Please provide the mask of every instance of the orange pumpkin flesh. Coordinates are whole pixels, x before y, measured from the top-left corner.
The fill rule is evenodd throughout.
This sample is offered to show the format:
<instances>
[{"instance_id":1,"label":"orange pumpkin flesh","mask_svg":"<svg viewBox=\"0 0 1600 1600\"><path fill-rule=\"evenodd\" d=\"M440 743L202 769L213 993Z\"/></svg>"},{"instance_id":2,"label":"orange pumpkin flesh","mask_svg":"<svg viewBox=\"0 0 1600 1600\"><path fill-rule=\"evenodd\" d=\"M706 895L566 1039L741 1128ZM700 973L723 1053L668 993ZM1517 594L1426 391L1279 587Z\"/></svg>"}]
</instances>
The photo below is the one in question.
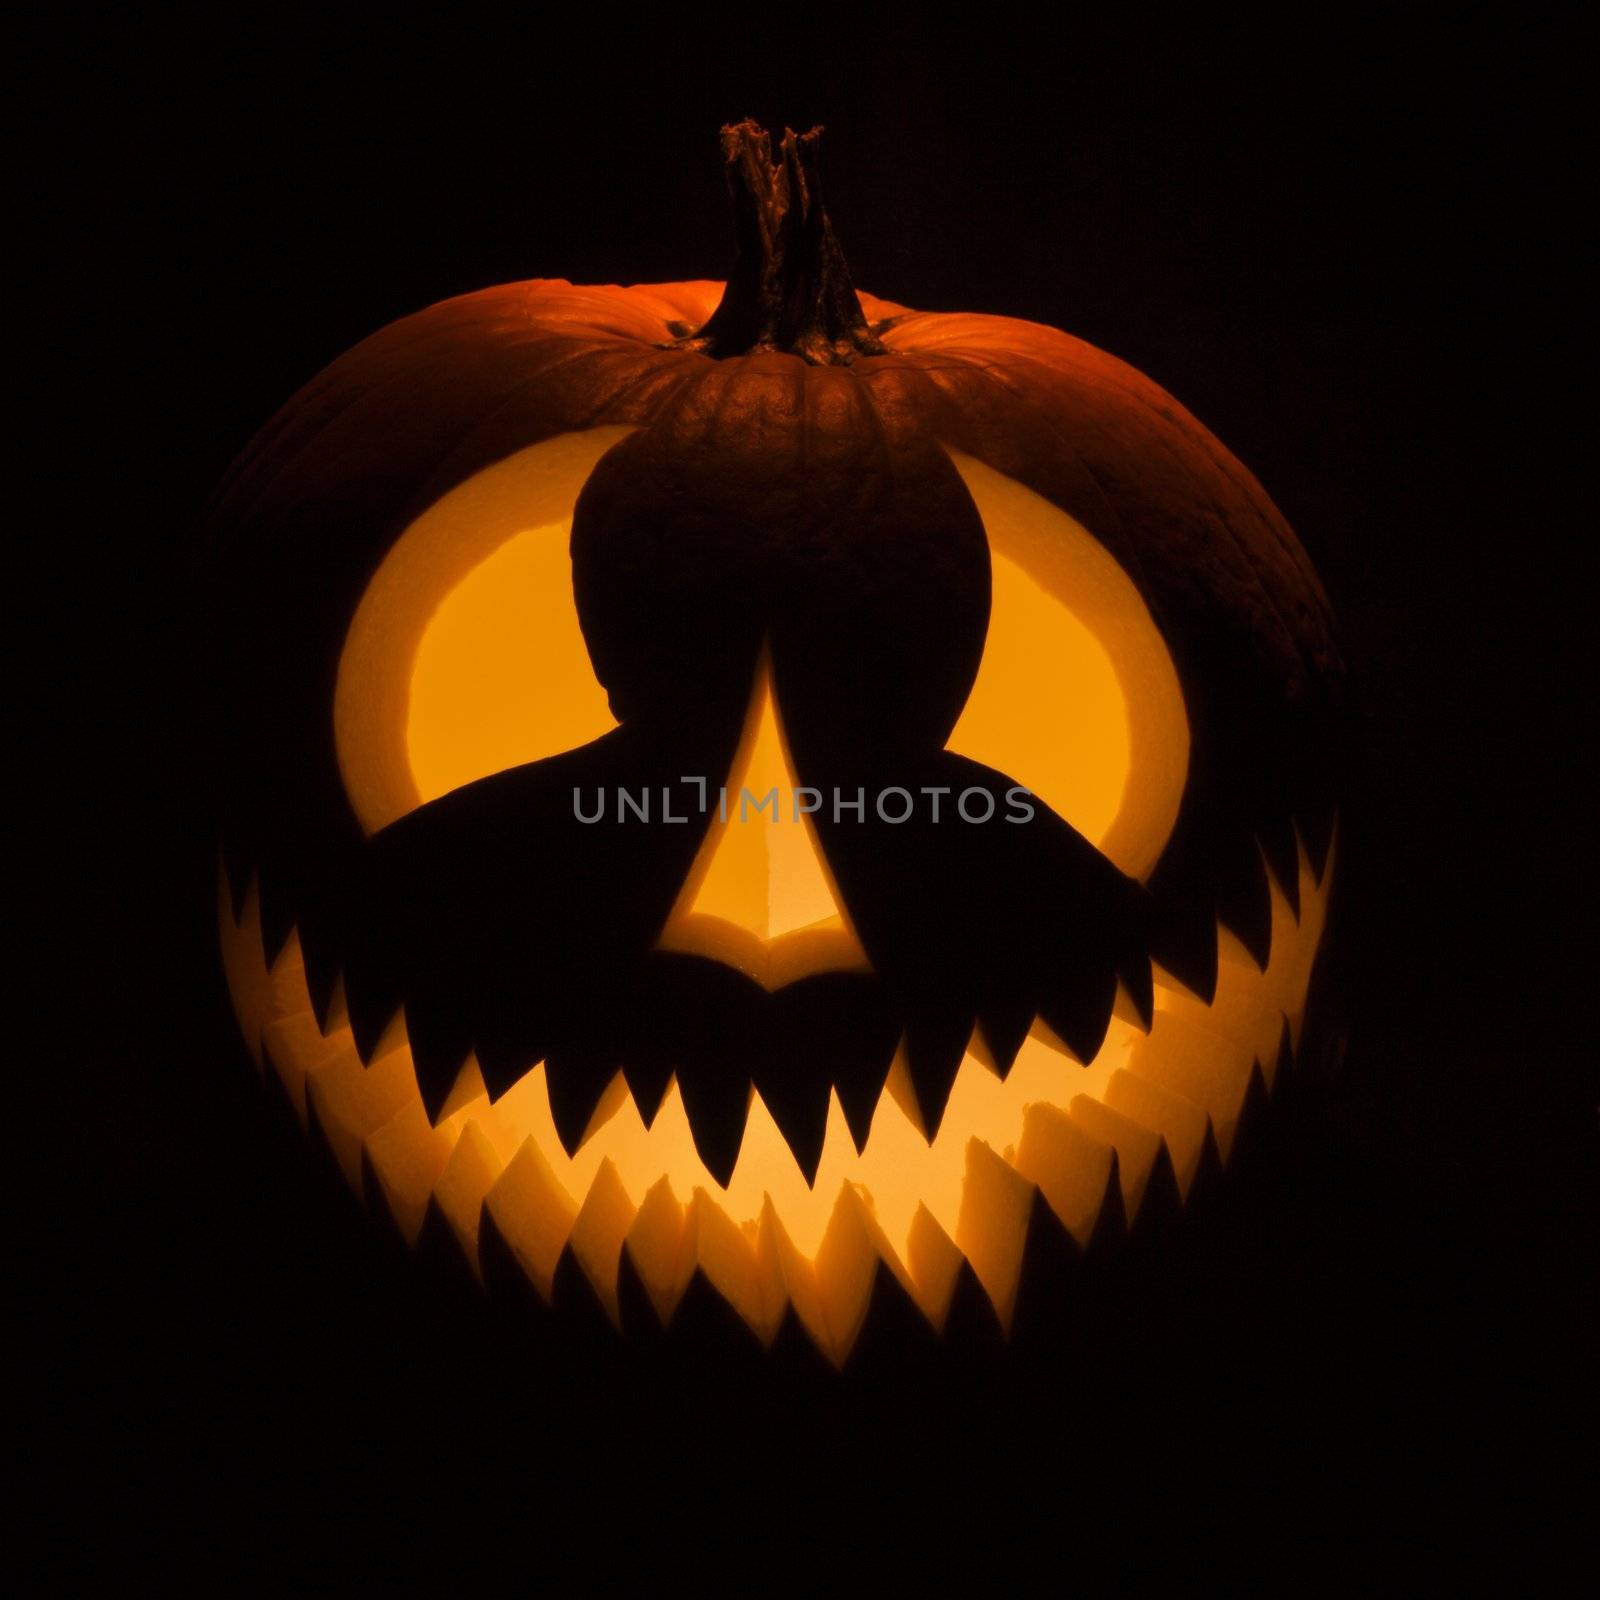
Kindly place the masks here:
<instances>
[{"instance_id":1,"label":"orange pumpkin flesh","mask_svg":"<svg viewBox=\"0 0 1600 1600\"><path fill-rule=\"evenodd\" d=\"M966 1269L1008 1325L1036 1206L1085 1246L1108 1205L1134 1221L1153 1180L1187 1193L1209 1144L1226 1158L1245 1100L1297 1038L1326 908L1340 671L1325 602L1294 536L1243 467L1148 379L1060 332L994 317L920 314L851 291L816 192L813 142L788 140L784 178L748 128L725 140L745 244L800 291L763 302L750 281L600 289L533 281L444 302L369 338L298 396L237 465L218 498L226 964L244 1035L352 1181L415 1238L432 1209L476 1266L488 1240L546 1296L569 1262L615 1318L625 1260L664 1323L699 1276L766 1342L792 1313L832 1361L847 1358L885 1273L937 1328ZM1038 859L978 828L858 829L822 816L609 832L615 863L557 808L569 789L701 772L714 788L794 791L820 773L978 774L1030 790L1049 824ZM658 986L690 970L713 987L664 1001ZM625 975L651 972L648 1005Z\"/></svg>"}]
</instances>

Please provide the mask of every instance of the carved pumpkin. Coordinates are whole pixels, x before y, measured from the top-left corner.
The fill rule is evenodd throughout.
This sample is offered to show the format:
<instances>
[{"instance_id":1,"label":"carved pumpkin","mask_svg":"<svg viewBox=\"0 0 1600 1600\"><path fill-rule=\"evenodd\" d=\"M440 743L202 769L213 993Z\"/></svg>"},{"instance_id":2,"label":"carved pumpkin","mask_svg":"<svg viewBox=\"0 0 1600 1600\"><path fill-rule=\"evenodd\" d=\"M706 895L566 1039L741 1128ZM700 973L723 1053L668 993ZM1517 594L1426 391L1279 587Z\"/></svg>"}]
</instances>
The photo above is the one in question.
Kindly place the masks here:
<instances>
[{"instance_id":1,"label":"carved pumpkin","mask_svg":"<svg viewBox=\"0 0 1600 1600\"><path fill-rule=\"evenodd\" d=\"M619 1319L632 1284L664 1323L701 1279L765 1342L791 1313L834 1362L850 1354L877 1282L904 1293L936 1329L975 1282L1005 1327L1041 1218L1085 1247L1097 1226L1136 1220L1157 1189L1186 1196L1207 1154L1227 1158L1247 1096L1269 1085L1297 1037L1329 888L1340 670L1324 595L1294 535L1250 475L1174 401L1135 371L1061 332L998 317L917 313L854 291L816 190L815 132L771 147L750 123L723 133L740 253L732 280L619 288L527 281L444 302L375 334L302 390L238 461L215 501L223 948L244 1036L350 1179L411 1238L442 1220L476 1269L514 1262L546 1299L579 1280Z\"/></svg>"}]
</instances>

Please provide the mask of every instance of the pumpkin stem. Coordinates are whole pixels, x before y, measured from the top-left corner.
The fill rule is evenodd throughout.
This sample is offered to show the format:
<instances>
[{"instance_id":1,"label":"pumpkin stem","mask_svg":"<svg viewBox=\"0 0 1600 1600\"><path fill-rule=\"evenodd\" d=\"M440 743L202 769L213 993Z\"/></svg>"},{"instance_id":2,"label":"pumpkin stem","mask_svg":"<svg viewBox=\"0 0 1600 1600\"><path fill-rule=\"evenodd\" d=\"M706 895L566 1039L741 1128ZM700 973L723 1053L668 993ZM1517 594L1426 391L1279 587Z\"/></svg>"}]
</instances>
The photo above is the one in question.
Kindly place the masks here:
<instances>
[{"instance_id":1,"label":"pumpkin stem","mask_svg":"<svg viewBox=\"0 0 1600 1600\"><path fill-rule=\"evenodd\" d=\"M780 150L781 164L772 163L770 137L757 123L748 120L721 129L721 144L736 233L737 257L720 304L706 323L665 347L696 350L719 359L766 349L797 355L812 365L848 365L859 356L886 353L870 329L822 202L817 155L821 126L799 136L786 128Z\"/></svg>"}]
</instances>

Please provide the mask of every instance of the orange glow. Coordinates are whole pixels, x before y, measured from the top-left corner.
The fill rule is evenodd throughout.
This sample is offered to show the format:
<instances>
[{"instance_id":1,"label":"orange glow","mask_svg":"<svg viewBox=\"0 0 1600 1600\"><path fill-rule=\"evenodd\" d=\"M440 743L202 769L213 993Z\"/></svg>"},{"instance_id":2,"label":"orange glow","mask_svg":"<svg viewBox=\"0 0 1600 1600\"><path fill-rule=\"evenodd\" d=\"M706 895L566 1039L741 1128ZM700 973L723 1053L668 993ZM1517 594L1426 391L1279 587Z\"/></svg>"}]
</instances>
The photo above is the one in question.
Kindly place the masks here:
<instances>
[{"instance_id":1,"label":"orange glow","mask_svg":"<svg viewBox=\"0 0 1600 1600\"><path fill-rule=\"evenodd\" d=\"M1004 1082L986 1065L976 1040L963 1060L939 1131L931 1142L903 1109L891 1074L862 1151L857 1153L835 1095L815 1183L808 1185L760 1096L753 1093L743 1142L728 1186L720 1186L699 1160L676 1083L647 1127L619 1074L573 1157L558 1141L540 1063L491 1105L470 1055L436 1125L423 1112L401 1014L364 1067L336 1000L325 1034L313 1015L296 937L269 970L263 957L255 891L236 923L223 890L220 907L225 967L242 1029L263 1067L277 1075L303 1122L310 1109L353 1189L362 1191L363 1158L403 1233L415 1240L430 1202L437 1206L475 1267L479 1216L486 1207L537 1290L548 1298L557 1259L568 1248L614 1316L619 1255L626 1248L664 1321L697 1267L763 1341L773 1337L788 1304L829 1359L842 1365L862 1324L875 1267L891 1271L935 1327L941 1326L961 1258L966 1257L1005 1324L1014 1303L1030 1200L1036 1190L1080 1244L1087 1242L1113 1183L1131 1220L1163 1150L1186 1196L1209 1137L1226 1156L1250 1082L1259 1073L1270 1086L1284 1023L1297 1036L1313 959L1321 938L1332 860L1319 885L1302 853L1298 921L1274 883L1272 958L1262 973L1227 932L1220 932L1218 993L1209 1008L1157 969L1153 1028L1144 1035L1122 1005L1094 1062L1079 1067L1038 1024Z\"/></svg>"},{"instance_id":2,"label":"orange glow","mask_svg":"<svg viewBox=\"0 0 1600 1600\"><path fill-rule=\"evenodd\" d=\"M991 552L993 606L980 672L947 747L1013 776L1027 775L1026 786L1093 843L1106 836L1120 808L1130 768L1129 713L1111 661L1092 634L1062 605L997 548Z\"/></svg>"},{"instance_id":3,"label":"orange glow","mask_svg":"<svg viewBox=\"0 0 1600 1600\"><path fill-rule=\"evenodd\" d=\"M369 834L455 787L513 765L547 757L595 739L616 725L589 662L576 615L568 554L572 509L599 457L632 430L612 426L559 436L518 452L448 492L405 530L376 572L353 618L341 656L334 703L335 737L341 775L355 814Z\"/></svg>"},{"instance_id":4,"label":"orange glow","mask_svg":"<svg viewBox=\"0 0 1600 1600\"><path fill-rule=\"evenodd\" d=\"M573 602L569 559L570 519L521 532L489 557L446 596L417 646L406 732L409 763L421 800L428 801L485 775L584 744L617 726L604 691L593 673Z\"/></svg>"},{"instance_id":5,"label":"orange glow","mask_svg":"<svg viewBox=\"0 0 1600 1600\"><path fill-rule=\"evenodd\" d=\"M892 1273L935 1327L941 1326L964 1259L1008 1324L1035 1194L1086 1244L1114 1184L1130 1220L1163 1159L1186 1197L1209 1140L1226 1157L1253 1078L1272 1079L1284 1023L1296 1034L1322 926L1332 862L1319 885L1301 855L1299 919L1274 883L1271 960L1265 973L1220 929L1218 993L1209 1007L1157 969L1153 1026L1145 1033L1123 995L1096 1059L1082 1065L1038 1022L1003 1082L974 1036L933 1139L922 1128L902 1058L895 1062L859 1153L834 1095L815 1181L808 1183L765 1104L752 1090L740 1153L725 1187L701 1163L675 1081L648 1126L618 1073L573 1156L559 1142L539 1062L492 1105L470 1055L435 1124L423 1110L402 1012L364 1066L336 997L325 1032L311 1011L297 937L266 967L254 890L238 923L223 900L222 932L228 979L246 1039L305 1121L312 1115L351 1186L361 1193L368 1172L404 1234L414 1240L434 1205L476 1270L479 1222L485 1211L546 1299L562 1252L570 1252L614 1318L620 1254L626 1250L663 1322L699 1269L763 1341L772 1339L789 1305L831 1361L848 1358L879 1266ZM574 502L599 457L629 429L604 428L548 440L475 475L413 521L378 569L346 634L333 711L340 770L354 810L369 833L473 778L581 745L615 727L577 623L567 546ZM1110 555L1075 519L979 461L952 454L988 532L993 606L980 670L948 746L1026 786L1132 876L1149 874L1174 826L1187 778L1190 731L1173 663L1141 597ZM727 820L714 819L660 939L664 948L714 955L772 989L812 971L868 965L811 823L792 812L798 785L765 660L730 774ZM782 810L755 809L775 789Z\"/></svg>"},{"instance_id":6,"label":"orange glow","mask_svg":"<svg viewBox=\"0 0 1600 1600\"><path fill-rule=\"evenodd\" d=\"M630 429L610 427L561 436L522 451L450 491L406 529L372 580L347 634L334 699L339 765L353 808L369 833L466 782L588 743L616 726L578 625L568 554L572 507L595 462ZM1148 875L1175 823L1187 773L1189 727L1174 667L1142 599L1108 552L1073 518L1021 485L968 456L951 453L988 532L993 580L991 618L979 673L947 748L999 770L1030 790L1131 876ZM820 881L805 858L811 829L772 829L768 864L724 879ZM718 934L724 945L744 951L736 966L772 965L747 939ZM762 770L788 771L776 734L761 748ZM741 905L736 915L699 909L749 929L763 919ZM736 847L752 860L762 847L751 835ZM810 888L782 894L803 911ZM833 965L849 954L836 940ZM789 928L761 932L766 942Z\"/></svg>"},{"instance_id":7,"label":"orange glow","mask_svg":"<svg viewBox=\"0 0 1600 1600\"><path fill-rule=\"evenodd\" d=\"M707 805L716 814L659 942L663 949L711 956L739 969L771 989L818 970L866 970L870 965L850 924L809 817L797 808L804 804L783 733L766 658L762 658L738 752L721 793L707 793Z\"/></svg>"},{"instance_id":8,"label":"orange glow","mask_svg":"<svg viewBox=\"0 0 1600 1600\"><path fill-rule=\"evenodd\" d=\"M978 677L947 748L1001 771L1032 792L1132 877L1145 877L1153 868L1176 821L1187 776L1189 734L1182 693L1170 655L1139 593L1104 547L1074 519L1030 490L968 456L951 452L985 525L991 553L992 613Z\"/></svg>"}]
</instances>

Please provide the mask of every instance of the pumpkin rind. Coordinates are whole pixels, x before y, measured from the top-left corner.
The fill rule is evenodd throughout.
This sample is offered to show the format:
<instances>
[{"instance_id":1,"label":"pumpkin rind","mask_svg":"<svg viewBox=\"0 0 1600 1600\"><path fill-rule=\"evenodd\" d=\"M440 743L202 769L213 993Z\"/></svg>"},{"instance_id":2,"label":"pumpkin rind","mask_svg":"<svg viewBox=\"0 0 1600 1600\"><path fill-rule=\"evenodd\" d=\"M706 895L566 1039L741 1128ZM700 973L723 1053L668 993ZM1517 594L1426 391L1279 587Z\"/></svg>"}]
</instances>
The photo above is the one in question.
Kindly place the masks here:
<instances>
[{"instance_id":1,"label":"pumpkin rind","mask_svg":"<svg viewBox=\"0 0 1600 1600\"><path fill-rule=\"evenodd\" d=\"M873 558L884 561L878 627L905 632L876 675L904 657L926 721L896 726L892 697L850 699L846 680L815 679L863 744L941 745L970 685L988 606L983 528L947 452L969 456L1040 495L1089 529L1132 580L1171 652L1190 724L1189 778L1175 832L1142 888L1064 833L1058 847L1077 896L1038 959L1079 952L1048 995L1020 989L897 1018L869 985L836 982L829 1042L864 1040L859 1061L836 1049L831 1082L743 1058L744 1034L712 1049L704 1018L762 1014L772 1050L794 1030L733 975L698 973L691 1000L706 1060L629 1059L625 1086L647 1123L676 1083L707 1171L725 1186L741 1153L743 1089L753 1083L809 1180L823 1159L830 1089L837 1091L857 1152L863 1150L897 1042L904 1042L904 1099L929 1141L978 1038L1003 1079L1038 1014L1085 1062L1094 1058L1120 992L1149 1027L1152 960L1206 1003L1218 997L1218 931L1266 968L1277 922L1311 890L1319 932L1341 740L1342 671L1326 598L1293 534L1249 473L1169 395L1125 365L1062 332L1004 318L920 313L861 295L878 353L823 367L771 350L719 360L672 342L712 319L722 284L588 287L537 280L459 297L393 324L342 357L291 401L234 466L213 503L220 817L230 901L224 917L259 954L231 970L237 1000L291 968L318 1027L368 1064L382 1058L402 1003L424 1130L453 1116L463 1055L474 1052L491 1103L543 1061L554 1131L570 1157L593 1125L616 1069L610 1034L541 1033L524 995L481 983L478 958L525 936L514 899L478 916L535 841L516 773L450 794L366 839L342 785L330 711L342 641L375 571L415 518L487 467L553 437L607 426L633 428L594 468L573 525L574 584L592 659L624 726L582 753L544 763L550 785L578 773L713 770L729 753L703 725L631 726L659 684L701 671L704 701L741 702L747 686L694 666L700 633L664 643L648 621L653 578L633 539L654 506L735 532L741 506L765 517L754 570L731 537L719 556L756 624L791 615L812 664L830 654L802 625L817 610L805 574L853 571L869 601ZM975 1141L968 1180L1006 1222L921 1234L919 1277L895 1250L859 1247L936 1323L979 1281L1007 1326L1018 1290L1077 1200L1033 1197L1013 1160ZM781 1227L757 1252L756 1278L718 1281L704 1260L671 1286L624 1272L600 1289L609 1316L642 1296L665 1321L690 1282L710 1284L766 1342L794 1314L836 1360L856 1341L806 1300ZM1193 1085L1193 1103L1133 1085L1123 1107L1085 1113L1156 1133L1158 1156L1138 1182L1186 1191L1218 1128L1231 1132L1257 1079ZM455 1233L486 1275L525 1255L480 1189L496 1169L491 1151L480 1175L463 1154L422 1209ZM638 944L661 921L694 840L632 858L631 932L568 921L561 932L579 955L611 936ZM597 1281L579 1243L604 1209L594 1189L557 1261L538 1267L539 1282ZM433 903L421 864L475 912L467 934ZM1111 1195L1122 1206L1116 1158L1081 1213L1091 1230ZM382 1157L356 1141L357 1183L386 1192ZM872 1227L842 1201L827 1238L872 1239ZM900 496L875 534L871 492L889 483ZM652 551L691 543L663 510ZM754 1286L769 1267L789 1285L774 1303ZM1200 1106L1201 1143L1190 1140L1181 1105ZM247 1035L270 1013L239 1001ZM786 634L778 627L773 666L783 683Z\"/></svg>"},{"instance_id":2,"label":"pumpkin rind","mask_svg":"<svg viewBox=\"0 0 1600 1600\"><path fill-rule=\"evenodd\" d=\"M1167 918L1168 964L1205 993L1212 908L1260 959L1265 956L1265 885L1233 888L1259 845L1292 896L1292 826L1322 861L1339 761L1342 669L1325 595L1297 541L1257 483L1200 424L1147 378L1064 333L1003 318L912 313L867 295L861 301L890 353L861 359L845 373L770 354L725 362L656 347L670 324L704 322L720 295L715 282L598 289L536 280L464 296L403 319L354 348L287 405L231 470L208 515L216 534L221 718L248 736L224 741L225 848L237 895L253 870L263 875L263 923L273 948L300 922L315 990L325 996L338 961L305 919L323 870L359 840L340 786L325 716L339 644L366 583L401 529L450 488L517 449L564 432L617 423L641 427L734 383L740 409L794 415L795 393L841 382L860 385L889 436L935 438L1009 475L1067 511L1105 543L1143 595L1178 664L1193 732L1190 787L1179 832L1151 886Z\"/></svg>"}]
</instances>

